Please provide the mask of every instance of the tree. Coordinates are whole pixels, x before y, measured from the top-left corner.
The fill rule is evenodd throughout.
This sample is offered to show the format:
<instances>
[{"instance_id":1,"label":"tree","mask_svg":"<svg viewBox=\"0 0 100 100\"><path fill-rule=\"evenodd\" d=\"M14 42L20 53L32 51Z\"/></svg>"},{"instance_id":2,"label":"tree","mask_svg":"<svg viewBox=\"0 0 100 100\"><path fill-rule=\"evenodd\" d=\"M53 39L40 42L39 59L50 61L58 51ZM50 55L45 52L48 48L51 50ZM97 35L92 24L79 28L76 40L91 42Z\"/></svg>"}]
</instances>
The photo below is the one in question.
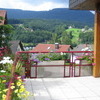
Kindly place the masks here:
<instances>
[{"instance_id":1,"label":"tree","mask_svg":"<svg viewBox=\"0 0 100 100\"><path fill-rule=\"evenodd\" d=\"M11 33L12 27L11 25L0 25L0 47L4 47L8 45L8 41L10 40L9 33ZM0 23L1 23L4 18L2 17L0 17L1 22Z\"/></svg>"},{"instance_id":2,"label":"tree","mask_svg":"<svg viewBox=\"0 0 100 100\"><path fill-rule=\"evenodd\" d=\"M58 41L58 37L56 33L53 33L52 36L52 42L55 43Z\"/></svg>"},{"instance_id":3,"label":"tree","mask_svg":"<svg viewBox=\"0 0 100 100\"><path fill-rule=\"evenodd\" d=\"M82 32L79 37L80 37L81 43L86 44L84 43L93 44L94 39L93 41L94 37L93 39L93 31L85 31L87 32Z\"/></svg>"},{"instance_id":4,"label":"tree","mask_svg":"<svg viewBox=\"0 0 100 100\"><path fill-rule=\"evenodd\" d=\"M69 45L67 44L71 45L72 44L70 36L68 33L69 32L64 31L62 34L61 39L60 37L61 44L66 44Z\"/></svg>"}]
</instances>

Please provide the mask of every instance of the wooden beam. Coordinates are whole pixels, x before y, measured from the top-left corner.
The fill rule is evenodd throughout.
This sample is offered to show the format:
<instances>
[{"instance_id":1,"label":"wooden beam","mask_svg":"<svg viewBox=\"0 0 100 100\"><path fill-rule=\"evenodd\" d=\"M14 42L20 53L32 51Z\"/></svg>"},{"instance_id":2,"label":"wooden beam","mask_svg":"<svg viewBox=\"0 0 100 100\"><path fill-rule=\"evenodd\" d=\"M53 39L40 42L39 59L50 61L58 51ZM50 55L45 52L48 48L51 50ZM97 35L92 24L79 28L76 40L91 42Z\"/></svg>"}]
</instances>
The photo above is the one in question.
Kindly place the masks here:
<instances>
[{"instance_id":1,"label":"wooden beam","mask_svg":"<svg viewBox=\"0 0 100 100\"><path fill-rule=\"evenodd\" d=\"M69 7L70 9L83 10L97 10L98 6L100 9L100 6L97 5L100 5L100 0L69 0Z\"/></svg>"},{"instance_id":2,"label":"wooden beam","mask_svg":"<svg viewBox=\"0 0 100 100\"><path fill-rule=\"evenodd\" d=\"M95 26L94 39L94 60L95 66L93 68L93 76L95 77L99 77L100 75L100 11L96 11L95 14Z\"/></svg>"}]
</instances>

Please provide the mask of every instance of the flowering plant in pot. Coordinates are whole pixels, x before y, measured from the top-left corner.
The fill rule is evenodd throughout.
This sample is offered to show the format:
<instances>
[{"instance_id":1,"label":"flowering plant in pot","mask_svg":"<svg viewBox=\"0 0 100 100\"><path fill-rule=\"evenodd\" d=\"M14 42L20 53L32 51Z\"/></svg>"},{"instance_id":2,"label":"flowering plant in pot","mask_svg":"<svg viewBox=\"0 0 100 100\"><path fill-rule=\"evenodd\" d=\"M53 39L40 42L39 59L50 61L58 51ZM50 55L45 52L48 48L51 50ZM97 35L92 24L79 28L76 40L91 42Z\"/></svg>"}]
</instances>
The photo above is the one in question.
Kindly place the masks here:
<instances>
[{"instance_id":1,"label":"flowering plant in pot","mask_svg":"<svg viewBox=\"0 0 100 100\"><path fill-rule=\"evenodd\" d=\"M86 54L81 55L83 56L79 56L75 59L80 60L86 60L89 64L96 65L94 63L94 59L93 54L86 53Z\"/></svg>"}]
</instances>

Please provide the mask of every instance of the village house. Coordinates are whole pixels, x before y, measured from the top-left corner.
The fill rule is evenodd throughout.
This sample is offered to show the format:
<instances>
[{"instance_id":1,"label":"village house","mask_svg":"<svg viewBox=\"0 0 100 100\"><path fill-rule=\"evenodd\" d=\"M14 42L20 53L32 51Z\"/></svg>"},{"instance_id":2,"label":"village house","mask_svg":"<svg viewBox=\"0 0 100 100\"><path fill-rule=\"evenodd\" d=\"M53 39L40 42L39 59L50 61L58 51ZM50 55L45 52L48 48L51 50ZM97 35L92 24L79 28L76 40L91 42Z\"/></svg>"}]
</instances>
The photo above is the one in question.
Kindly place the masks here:
<instances>
[{"instance_id":1,"label":"village house","mask_svg":"<svg viewBox=\"0 0 100 100\"><path fill-rule=\"evenodd\" d=\"M8 24L7 23L7 12L4 10L0 10L0 17L4 18L2 19L4 20L0 20L0 25Z\"/></svg>"},{"instance_id":2,"label":"village house","mask_svg":"<svg viewBox=\"0 0 100 100\"><path fill-rule=\"evenodd\" d=\"M38 44L35 48L34 46L33 50L30 51L39 52L49 52L47 53L52 52L57 52L55 51L60 52L69 51L73 48L72 47L71 45L61 45L58 43L54 43L56 44Z\"/></svg>"},{"instance_id":3,"label":"village house","mask_svg":"<svg viewBox=\"0 0 100 100\"><path fill-rule=\"evenodd\" d=\"M23 45L21 41L19 40L14 40L16 41L11 41L9 42L10 46L10 49L13 54L14 54L18 51L24 51Z\"/></svg>"},{"instance_id":4,"label":"village house","mask_svg":"<svg viewBox=\"0 0 100 100\"><path fill-rule=\"evenodd\" d=\"M91 44L81 44L77 45L76 47L74 47L72 51L93 51L93 45ZM77 58L78 57L83 55L83 53L74 53L73 56L71 55L71 62L73 62L75 62L75 61ZM78 63L79 65L79 61L76 61L77 65ZM74 60L72 61L72 58Z\"/></svg>"}]
</instances>

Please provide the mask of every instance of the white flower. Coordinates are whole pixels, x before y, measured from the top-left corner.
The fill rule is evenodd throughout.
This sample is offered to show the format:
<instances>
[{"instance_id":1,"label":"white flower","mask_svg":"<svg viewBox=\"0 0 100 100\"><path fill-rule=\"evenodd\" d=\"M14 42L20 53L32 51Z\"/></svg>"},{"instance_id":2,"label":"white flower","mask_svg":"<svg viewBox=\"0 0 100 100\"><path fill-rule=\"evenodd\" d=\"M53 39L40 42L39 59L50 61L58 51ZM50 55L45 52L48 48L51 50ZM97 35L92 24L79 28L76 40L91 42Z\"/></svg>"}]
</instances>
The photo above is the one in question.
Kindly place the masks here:
<instances>
[{"instance_id":1,"label":"white flower","mask_svg":"<svg viewBox=\"0 0 100 100\"><path fill-rule=\"evenodd\" d=\"M9 60L11 58L9 57L3 57L4 60Z\"/></svg>"},{"instance_id":2,"label":"white flower","mask_svg":"<svg viewBox=\"0 0 100 100\"><path fill-rule=\"evenodd\" d=\"M12 64L13 64L13 60L9 60L9 63Z\"/></svg>"},{"instance_id":3,"label":"white flower","mask_svg":"<svg viewBox=\"0 0 100 100\"><path fill-rule=\"evenodd\" d=\"M62 55L64 55L62 51L61 54Z\"/></svg>"},{"instance_id":4,"label":"white flower","mask_svg":"<svg viewBox=\"0 0 100 100\"><path fill-rule=\"evenodd\" d=\"M0 63L3 64L9 63L9 60L1 60Z\"/></svg>"},{"instance_id":5,"label":"white flower","mask_svg":"<svg viewBox=\"0 0 100 100\"><path fill-rule=\"evenodd\" d=\"M92 51L92 49L88 47L84 48L80 51Z\"/></svg>"},{"instance_id":6,"label":"white flower","mask_svg":"<svg viewBox=\"0 0 100 100\"><path fill-rule=\"evenodd\" d=\"M1 70L0 72L4 73L5 72L7 71Z\"/></svg>"},{"instance_id":7,"label":"white flower","mask_svg":"<svg viewBox=\"0 0 100 100\"><path fill-rule=\"evenodd\" d=\"M9 64L13 64L13 61L9 59L11 58L9 57L3 57L3 60L0 61L0 64L4 64L8 63Z\"/></svg>"},{"instance_id":8,"label":"white flower","mask_svg":"<svg viewBox=\"0 0 100 100\"><path fill-rule=\"evenodd\" d=\"M5 64L5 62L6 61L2 60L1 59L0 64Z\"/></svg>"}]
</instances>

